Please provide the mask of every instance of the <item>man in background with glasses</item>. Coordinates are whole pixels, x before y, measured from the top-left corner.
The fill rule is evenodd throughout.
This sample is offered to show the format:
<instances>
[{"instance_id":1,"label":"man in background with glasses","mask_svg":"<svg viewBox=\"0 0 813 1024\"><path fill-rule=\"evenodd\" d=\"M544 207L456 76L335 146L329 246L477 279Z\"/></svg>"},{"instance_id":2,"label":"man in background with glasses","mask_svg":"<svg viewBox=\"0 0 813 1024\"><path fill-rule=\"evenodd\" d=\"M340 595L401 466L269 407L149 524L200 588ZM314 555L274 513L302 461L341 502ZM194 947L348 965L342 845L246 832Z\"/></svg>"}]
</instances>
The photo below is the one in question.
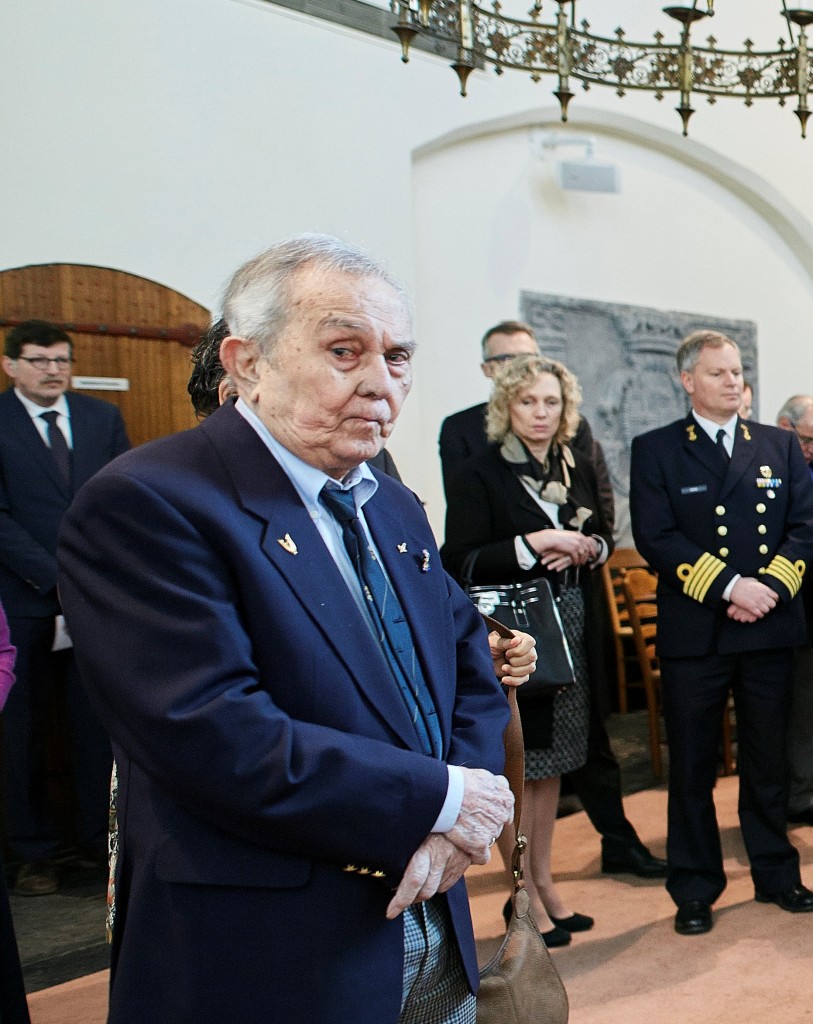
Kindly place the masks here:
<instances>
[{"instance_id":1,"label":"man in background with glasses","mask_svg":"<svg viewBox=\"0 0 813 1024\"><path fill-rule=\"evenodd\" d=\"M808 633L808 642L794 651L792 711L788 736L788 757L790 772L790 789L788 807L788 821L793 824L813 826L813 576L806 574L801 588ZM777 426L795 431L810 473L813 478L813 395L796 395L787 400L777 415Z\"/></svg>"},{"instance_id":2,"label":"man in background with glasses","mask_svg":"<svg viewBox=\"0 0 813 1024\"><path fill-rule=\"evenodd\" d=\"M12 639L18 650L17 680L3 714L6 787L6 841L20 862L15 889L17 895L47 895L58 888L57 859L66 838L76 841L80 866L103 865L106 859L107 795L111 763L110 743L85 698L62 617L56 589L56 542L61 520L78 488L106 463L130 447L119 409L107 402L68 392L73 358L71 338L57 326L41 320L28 320L8 332L2 366L14 386L0 395L0 600L6 609ZM75 829L69 837L61 837L50 797L47 767L50 729L63 706L68 720L74 789Z\"/></svg>"},{"instance_id":3,"label":"man in background with glasses","mask_svg":"<svg viewBox=\"0 0 813 1024\"><path fill-rule=\"evenodd\" d=\"M486 447L485 422L486 403L480 403L447 417L442 424L439 443L444 489L446 494L451 479L457 471L461 463ZM481 343L482 355L481 371L490 380L498 368L519 355L528 354L538 355L537 342L529 325L519 321L504 321L486 331Z\"/></svg>"}]
</instances>

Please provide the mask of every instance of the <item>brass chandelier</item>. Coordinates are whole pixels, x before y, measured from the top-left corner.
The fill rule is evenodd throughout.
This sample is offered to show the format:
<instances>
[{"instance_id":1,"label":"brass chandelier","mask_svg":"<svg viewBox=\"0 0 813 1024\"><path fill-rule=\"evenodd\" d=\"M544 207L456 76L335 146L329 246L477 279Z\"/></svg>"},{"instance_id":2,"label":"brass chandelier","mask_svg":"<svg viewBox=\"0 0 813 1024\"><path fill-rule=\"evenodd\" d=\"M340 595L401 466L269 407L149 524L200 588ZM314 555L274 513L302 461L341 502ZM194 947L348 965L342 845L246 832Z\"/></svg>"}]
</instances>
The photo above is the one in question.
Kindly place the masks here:
<instances>
[{"instance_id":1,"label":"brass chandelier","mask_svg":"<svg viewBox=\"0 0 813 1024\"><path fill-rule=\"evenodd\" d=\"M621 97L629 90L648 90L660 101L668 93L679 93L678 113L687 136L693 95L704 96L711 105L720 97L739 97L750 107L756 99L773 98L782 106L794 99L803 139L811 111L808 106L812 70L806 28L813 23L812 10L787 7L786 0L782 0L782 12L790 42L779 38L776 51L755 50L752 40L745 40L743 50L719 50L716 39L709 35L705 46L694 46L690 35L694 24L714 14L713 0L705 0L705 10L698 9L698 0L690 6L668 6L662 10L680 26L680 41L669 44L658 31L652 43L628 42L623 29L616 29L614 39L594 35L585 19L576 27L576 0L552 0L558 7L549 24L543 23L542 0L534 0L525 20L503 15L501 0L493 0L490 10L471 0L389 0L398 20L393 29L401 41L403 62L408 62L411 42L418 33L454 59L451 65L459 77L461 95L466 96L467 81L473 69L492 66L498 75L507 70L526 71L535 83L546 73L555 74L562 121L566 121L572 96L571 80L581 81L584 91L595 85L612 86Z\"/></svg>"}]
</instances>

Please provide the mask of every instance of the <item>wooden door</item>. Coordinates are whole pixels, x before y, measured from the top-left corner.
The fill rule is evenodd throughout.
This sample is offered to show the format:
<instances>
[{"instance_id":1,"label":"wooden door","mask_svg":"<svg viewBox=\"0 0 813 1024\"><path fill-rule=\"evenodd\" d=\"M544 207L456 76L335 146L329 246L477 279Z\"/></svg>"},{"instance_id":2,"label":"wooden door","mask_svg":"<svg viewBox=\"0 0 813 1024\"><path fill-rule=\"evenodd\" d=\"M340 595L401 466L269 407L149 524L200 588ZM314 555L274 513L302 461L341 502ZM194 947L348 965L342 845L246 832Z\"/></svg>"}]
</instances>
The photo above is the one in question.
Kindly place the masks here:
<instances>
[{"instance_id":1,"label":"wooden door","mask_svg":"<svg viewBox=\"0 0 813 1024\"><path fill-rule=\"evenodd\" d=\"M74 388L90 395L110 401L120 407L133 446L189 427L196 422L186 387L190 372L190 350L208 324L210 316L208 309L164 285L122 271L76 264L43 264L0 271L0 326L6 331L23 320L37 318L54 322L67 331L74 341L74 377L123 378L129 387L123 391ZM8 387L10 382L0 369L0 387Z\"/></svg>"}]
</instances>

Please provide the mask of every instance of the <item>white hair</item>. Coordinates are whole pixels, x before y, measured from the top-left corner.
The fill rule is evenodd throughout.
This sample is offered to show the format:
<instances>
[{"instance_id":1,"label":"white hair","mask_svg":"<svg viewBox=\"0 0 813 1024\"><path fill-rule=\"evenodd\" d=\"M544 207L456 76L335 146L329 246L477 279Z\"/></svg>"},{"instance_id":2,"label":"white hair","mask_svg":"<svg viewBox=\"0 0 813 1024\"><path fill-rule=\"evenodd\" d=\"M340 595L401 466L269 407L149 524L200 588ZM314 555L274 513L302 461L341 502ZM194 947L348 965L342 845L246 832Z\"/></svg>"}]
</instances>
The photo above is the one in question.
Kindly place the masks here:
<instances>
[{"instance_id":1,"label":"white hair","mask_svg":"<svg viewBox=\"0 0 813 1024\"><path fill-rule=\"evenodd\" d=\"M401 297L408 315L412 317L411 303L403 284L389 272L383 264L361 248L329 235L305 233L276 244L244 264L232 277L224 292L222 314L234 336L256 341L267 355L282 330L288 318L292 278L305 266L311 264L327 270L336 270L353 275L379 278L391 286Z\"/></svg>"}]
</instances>

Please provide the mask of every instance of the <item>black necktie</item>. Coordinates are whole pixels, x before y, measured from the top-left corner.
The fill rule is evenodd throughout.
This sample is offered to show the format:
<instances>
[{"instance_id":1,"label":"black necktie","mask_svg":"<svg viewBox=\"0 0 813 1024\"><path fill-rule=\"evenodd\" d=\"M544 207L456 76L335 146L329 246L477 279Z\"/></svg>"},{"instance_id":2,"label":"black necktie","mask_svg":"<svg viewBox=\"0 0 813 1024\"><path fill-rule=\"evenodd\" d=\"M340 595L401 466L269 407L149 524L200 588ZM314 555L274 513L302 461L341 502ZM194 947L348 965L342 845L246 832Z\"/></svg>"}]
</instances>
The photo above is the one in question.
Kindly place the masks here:
<instances>
[{"instance_id":1,"label":"black necktie","mask_svg":"<svg viewBox=\"0 0 813 1024\"><path fill-rule=\"evenodd\" d=\"M53 410L39 415L47 422L47 434L49 446L58 471L65 485L70 487L71 475L71 461L70 452L64 435L57 422L59 415L58 411Z\"/></svg>"},{"instance_id":2,"label":"black necktie","mask_svg":"<svg viewBox=\"0 0 813 1024\"><path fill-rule=\"evenodd\" d=\"M730 462L730 457L724 443L726 432L722 427L717 431L716 438L716 444L717 448L720 453L722 458L726 465Z\"/></svg>"},{"instance_id":3,"label":"black necktie","mask_svg":"<svg viewBox=\"0 0 813 1024\"><path fill-rule=\"evenodd\" d=\"M343 542L359 580L369 614L384 654L410 714L417 734L425 753L439 757L441 752L441 736L435 707L426 685L413 643L409 627L399 601L370 546L369 541L358 517L352 490L342 490L326 484L320 495L321 501L341 525Z\"/></svg>"}]
</instances>

